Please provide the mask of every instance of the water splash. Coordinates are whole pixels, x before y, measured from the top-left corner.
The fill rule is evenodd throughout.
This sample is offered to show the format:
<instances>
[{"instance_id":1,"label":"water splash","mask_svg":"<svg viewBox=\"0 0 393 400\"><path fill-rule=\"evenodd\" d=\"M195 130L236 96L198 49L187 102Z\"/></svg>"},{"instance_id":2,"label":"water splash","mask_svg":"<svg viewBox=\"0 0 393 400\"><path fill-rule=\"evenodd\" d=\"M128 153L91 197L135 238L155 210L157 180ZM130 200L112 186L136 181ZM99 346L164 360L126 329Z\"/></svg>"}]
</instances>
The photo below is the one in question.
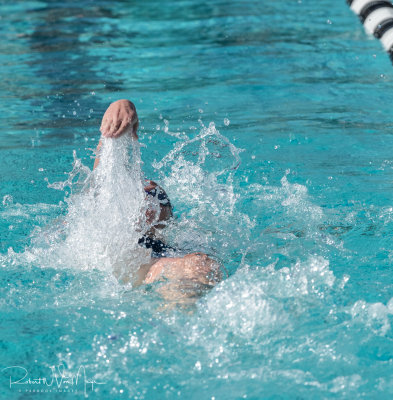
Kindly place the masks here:
<instances>
[{"instance_id":1,"label":"water splash","mask_svg":"<svg viewBox=\"0 0 393 400\"><path fill-rule=\"evenodd\" d=\"M111 274L121 281L128 281L140 265L150 261L150 250L141 248L138 244L139 239L156 221L147 223L146 210L153 208L158 216L159 205L156 198L146 198L143 182L142 163L139 143L125 135L117 139L102 139L98 168L92 171L74 154L73 168L65 180L48 184L49 188L63 191L67 196L55 209L64 215L50 221L43 227L35 227L30 244L23 253L11 253L13 262L25 265L38 265L42 268L66 269L71 268L77 271L90 271L97 270ZM219 133L212 122L208 127L203 126L196 138L181 137L175 146L156 166L156 171L164 178L160 182L168 193L172 203L178 211L176 221L172 221L170 228L157 233L169 244L173 244L184 253L203 251L224 261L230 260L233 243L232 225L234 220L238 220L239 240L247 234L247 230L242 231L245 224L249 223L248 217L236 210L237 197L233 183L233 175L240 162L239 154L241 150L232 145L229 140ZM209 169L207 165L211 159L218 161L215 169ZM197 155L197 159L193 161L185 158L191 152ZM169 168L169 172L165 175L164 170ZM31 214L27 210L26 219Z\"/></svg>"},{"instance_id":2,"label":"water splash","mask_svg":"<svg viewBox=\"0 0 393 400\"><path fill-rule=\"evenodd\" d=\"M140 152L139 145L124 134L120 139L102 139L102 147L99 155L100 159L99 165L93 172L87 184L80 193L71 197L68 202L68 213L64 222L68 229L64 245L73 252L73 256L83 268L96 268L113 272L117 278L124 278L129 274L134 272L140 265L149 260L150 252L138 246L138 240L148 229L145 216L146 211L145 194L143 189ZM132 162L129 161L129 149L132 145Z\"/></svg>"},{"instance_id":3,"label":"water splash","mask_svg":"<svg viewBox=\"0 0 393 400\"><path fill-rule=\"evenodd\" d=\"M67 210L65 217L59 219L43 229L39 229L34 233L32 246L24 252L25 259L46 266L72 268L82 271L100 270L113 275L119 280L126 282L130 280L135 272L141 265L150 261L150 251L139 246L137 241L150 227L146 220L146 213L148 206L158 210L159 205L152 200L147 204L143 184L142 164L139 144L127 135L117 139L101 139L102 145L98 155L100 163L93 172L74 155L73 168L65 181L52 183L49 187L60 190L70 189L71 195L65 199ZM130 162L130 148L132 149Z\"/></svg>"},{"instance_id":4,"label":"water splash","mask_svg":"<svg viewBox=\"0 0 393 400\"><path fill-rule=\"evenodd\" d=\"M337 285L336 279L333 273L329 268L329 262L321 257L310 257L304 261L299 260L290 268L283 268L277 271L274 263L264 268L251 269L247 264L208 295L200 310L203 316L218 327L220 332L226 335L232 334L250 341L258 341L262 337L278 330L284 330L291 331L301 315L307 312L310 306L310 302L322 304L326 295Z\"/></svg>"},{"instance_id":5,"label":"water splash","mask_svg":"<svg viewBox=\"0 0 393 400\"><path fill-rule=\"evenodd\" d=\"M381 302L373 303L368 303L363 300L359 300L352 306L348 312L353 318L354 322L358 322L362 323L371 330L374 334L383 336L386 335L391 328L390 317L393 313L393 298L391 298L386 305L382 304Z\"/></svg>"},{"instance_id":6,"label":"water splash","mask_svg":"<svg viewBox=\"0 0 393 400\"><path fill-rule=\"evenodd\" d=\"M212 121L207 127L199 120L201 127L198 133L193 137L179 137L174 146L160 161L154 161L153 166L159 174L163 185L175 207L177 217L166 234L168 238L175 246L188 252L201 251L218 258L226 264L234 262L233 269L238 267L238 260L233 260L232 249L248 238L250 220L247 215L238 208L239 197L236 191L235 174L241 162L240 154L243 150L233 145L230 140L220 133Z\"/></svg>"}]
</instances>

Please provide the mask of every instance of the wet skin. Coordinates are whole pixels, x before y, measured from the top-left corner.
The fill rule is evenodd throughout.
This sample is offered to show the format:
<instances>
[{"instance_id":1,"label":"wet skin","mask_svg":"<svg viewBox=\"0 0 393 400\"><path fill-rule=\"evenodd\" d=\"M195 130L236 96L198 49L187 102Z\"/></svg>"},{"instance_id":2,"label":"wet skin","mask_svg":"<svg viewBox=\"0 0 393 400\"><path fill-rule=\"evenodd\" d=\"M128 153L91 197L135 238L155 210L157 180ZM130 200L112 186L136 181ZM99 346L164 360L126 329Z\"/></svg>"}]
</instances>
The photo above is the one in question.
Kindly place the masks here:
<instances>
[{"instance_id":1,"label":"wet skin","mask_svg":"<svg viewBox=\"0 0 393 400\"><path fill-rule=\"evenodd\" d=\"M222 275L219 264L207 255L203 253L193 253L180 257L172 257L152 258L150 263L141 266L134 279L133 286L160 283L158 291L166 300L178 300L182 302L186 299L198 298L202 292L212 287L222 279ZM138 118L134 104L128 100L118 100L110 105L104 114L100 130L104 138L117 138L124 134L129 134L137 141ZM155 228L162 228L166 225L160 223L168 220L172 215L171 206L160 205L160 213L157 224L147 234L154 235ZM148 192L159 186L154 181L148 181L144 191ZM147 213L147 219L153 221L155 216L155 211L150 209ZM96 168L99 162L98 156L93 166ZM101 146L101 140L97 148L97 155Z\"/></svg>"}]
</instances>

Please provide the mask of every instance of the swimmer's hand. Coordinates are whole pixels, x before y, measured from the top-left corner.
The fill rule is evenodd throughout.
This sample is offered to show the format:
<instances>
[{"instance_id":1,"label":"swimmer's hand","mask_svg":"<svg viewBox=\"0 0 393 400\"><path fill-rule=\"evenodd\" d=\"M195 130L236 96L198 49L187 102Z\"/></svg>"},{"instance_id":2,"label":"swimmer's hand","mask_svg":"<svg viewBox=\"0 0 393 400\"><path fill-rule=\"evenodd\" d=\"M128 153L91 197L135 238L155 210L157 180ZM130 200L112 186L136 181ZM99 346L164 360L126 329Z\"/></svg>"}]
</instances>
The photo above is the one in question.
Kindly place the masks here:
<instances>
[{"instance_id":1,"label":"swimmer's hand","mask_svg":"<svg viewBox=\"0 0 393 400\"><path fill-rule=\"evenodd\" d=\"M116 138L120 136L130 129L131 129L131 134L134 139L138 139L137 133L138 123L138 118L135 106L131 101L123 99L124 100L119 100L111 104L106 111L103 117L100 129L103 136L109 138Z\"/></svg>"}]
</instances>

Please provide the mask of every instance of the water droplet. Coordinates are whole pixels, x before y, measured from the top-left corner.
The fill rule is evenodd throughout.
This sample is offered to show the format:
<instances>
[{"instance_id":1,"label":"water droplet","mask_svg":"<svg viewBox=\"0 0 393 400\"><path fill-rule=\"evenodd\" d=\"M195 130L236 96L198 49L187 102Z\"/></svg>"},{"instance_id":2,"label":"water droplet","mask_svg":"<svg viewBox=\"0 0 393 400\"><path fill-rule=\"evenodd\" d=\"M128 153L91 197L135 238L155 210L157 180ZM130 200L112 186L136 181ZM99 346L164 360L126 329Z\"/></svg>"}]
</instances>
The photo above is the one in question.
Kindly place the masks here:
<instances>
[{"instance_id":1,"label":"water droplet","mask_svg":"<svg viewBox=\"0 0 393 400\"><path fill-rule=\"evenodd\" d=\"M9 205L13 203L13 197L10 195L5 195L3 198L2 204L5 205L3 206Z\"/></svg>"}]
</instances>

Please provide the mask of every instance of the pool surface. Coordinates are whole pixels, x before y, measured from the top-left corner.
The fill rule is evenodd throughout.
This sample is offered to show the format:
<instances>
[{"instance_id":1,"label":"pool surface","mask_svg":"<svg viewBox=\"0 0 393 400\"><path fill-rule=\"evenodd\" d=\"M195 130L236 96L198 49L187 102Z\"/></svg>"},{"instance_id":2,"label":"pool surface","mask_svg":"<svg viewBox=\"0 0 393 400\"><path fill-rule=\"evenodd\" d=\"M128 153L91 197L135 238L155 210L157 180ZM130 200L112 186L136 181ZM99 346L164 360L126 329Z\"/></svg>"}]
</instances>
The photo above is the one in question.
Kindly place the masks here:
<instances>
[{"instance_id":1,"label":"pool surface","mask_svg":"<svg viewBox=\"0 0 393 400\"><path fill-rule=\"evenodd\" d=\"M0 397L6 399L69 399L86 397L101 399L390 399L393 395L393 68L378 41L368 37L344 1L279 0L143 1L0 1L0 88L0 265L1 269L0 300ZM94 209L94 197L82 188L89 182L102 114L112 101L126 97L135 102L140 120L139 133L143 174L164 186L174 207L175 220L167 235L168 243L186 252L203 251L221 262L230 275L190 307L169 307L152 286L135 288L120 284L113 276L114 270L124 268L128 239L132 237L121 215L130 205L125 194L136 203L139 192L131 191L122 172L111 182L113 193L106 208Z\"/></svg>"}]
</instances>

